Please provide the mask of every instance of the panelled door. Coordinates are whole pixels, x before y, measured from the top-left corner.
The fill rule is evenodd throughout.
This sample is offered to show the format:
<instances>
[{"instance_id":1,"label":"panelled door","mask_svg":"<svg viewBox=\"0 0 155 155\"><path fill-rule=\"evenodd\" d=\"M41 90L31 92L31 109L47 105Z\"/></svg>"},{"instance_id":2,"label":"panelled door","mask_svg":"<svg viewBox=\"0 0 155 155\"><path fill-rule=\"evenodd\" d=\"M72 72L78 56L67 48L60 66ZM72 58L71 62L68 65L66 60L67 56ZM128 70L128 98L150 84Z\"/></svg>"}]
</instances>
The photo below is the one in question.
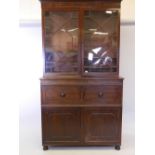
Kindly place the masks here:
<instances>
[{"instance_id":1,"label":"panelled door","mask_svg":"<svg viewBox=\"0 0 155 155\"><path fill-rule=\"evenodd\" d=\"M107 108L103 107L105 108L85 108L83 112L84 112L84 136L85 136L84 140L85 144L94 145L100 145L118 143L120 142L120 135L121 117L121 109L119 108Z\"/></svg>"},{"instance_id":2,"label":"panelled door","mask_svg":"<svg viewBox=\"0 0 155 155\"><path fill-rule=\"evenodd\" d=\"M81 137L81 117L80 110L77 108L54 108L50 109L42 110L42 116L43 122L42 120L43 126L43 138L44 142L48 144L48 143L53 144L51 143L58 144L68 144L72 145L80 143Z\"/></svg>"}]
</instances>

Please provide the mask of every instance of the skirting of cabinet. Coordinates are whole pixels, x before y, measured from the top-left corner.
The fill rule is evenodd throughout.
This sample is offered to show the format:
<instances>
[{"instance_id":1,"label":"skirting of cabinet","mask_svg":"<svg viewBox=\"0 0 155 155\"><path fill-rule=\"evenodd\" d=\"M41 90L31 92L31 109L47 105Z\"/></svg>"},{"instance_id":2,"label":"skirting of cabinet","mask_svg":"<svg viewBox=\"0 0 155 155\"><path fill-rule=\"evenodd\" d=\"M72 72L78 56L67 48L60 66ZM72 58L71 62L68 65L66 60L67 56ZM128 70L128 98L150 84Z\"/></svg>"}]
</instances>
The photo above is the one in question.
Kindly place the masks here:
<instances>
[{"instance_id":1,"label":"skirting of cabinet","mask_svg":"<svg viewBox=\"0 0 155 155\"><path fill-rule=\"evenodd\" d=\"M83 146L91 147L91 145L74 145L76 146L72 145L52 145L52 146L56 147L59 146L57 147L62 146L70 147L75 146L73 147L77 146L75 147L82 147L80 146L85 147ZM43 145L43 150L48 150L49 146L51 146L51 142L50 145L46 144L48 145ZM120 144L116 144L118 145L114 145L115 149L116 150L120 150L121 148ZM114 146L112 145L102 145L100 146L98 144L97 147L109 146ZM92 145L95 146L96 146L96 145Z\"/></svg>"}]
</instances>

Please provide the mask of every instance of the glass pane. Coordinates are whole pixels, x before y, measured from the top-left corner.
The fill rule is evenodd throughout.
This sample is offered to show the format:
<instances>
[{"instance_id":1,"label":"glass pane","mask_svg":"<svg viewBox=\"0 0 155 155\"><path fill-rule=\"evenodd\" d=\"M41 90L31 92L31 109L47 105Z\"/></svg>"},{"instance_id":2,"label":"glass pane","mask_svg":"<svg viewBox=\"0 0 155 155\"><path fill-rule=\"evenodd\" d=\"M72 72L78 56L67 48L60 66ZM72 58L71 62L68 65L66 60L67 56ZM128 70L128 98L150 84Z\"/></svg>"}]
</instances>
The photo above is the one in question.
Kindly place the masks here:
<instances>
[{"instance_id":1,"label":"glass pane","mask_svg":"<svg viewBox=\"0 0 155 155\"><path fill-rule=\"evenodd\" d=\"M78 34L79 30L78 25L78 13L74 12L46 12L45 15L45 72L77 72L78 70L78 43Z\"/></svg>"},{"instance_id":2,"label":"glass pane","mask_svg":"<svg viewBox=\"0 0 155 155\"><path fill-rule=\"evenodd\" d=\"M117 60L118 44L117 39L118 41L118 12L116 11L86 11L84 15L84 71L85 73L92 72L116 72L117 70Z\"/></svg>"}]
</instances>

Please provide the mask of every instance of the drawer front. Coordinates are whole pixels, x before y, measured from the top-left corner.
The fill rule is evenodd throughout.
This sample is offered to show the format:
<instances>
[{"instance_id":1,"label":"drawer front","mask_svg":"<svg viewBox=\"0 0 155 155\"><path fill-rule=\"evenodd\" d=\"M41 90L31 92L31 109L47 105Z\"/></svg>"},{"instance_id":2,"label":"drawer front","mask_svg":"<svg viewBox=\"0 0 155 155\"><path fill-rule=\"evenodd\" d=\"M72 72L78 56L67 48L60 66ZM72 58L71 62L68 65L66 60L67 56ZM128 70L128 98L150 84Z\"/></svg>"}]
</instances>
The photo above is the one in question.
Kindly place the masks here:
<instances>
[{"instance_id":1,"label":"drawer front","mask_svg":"<svg viewBox=\"0 0 155 155\"><path fill-rule=\"evenodd\" d=\"M60 103L63 103L71 101L71 102L75 101L80 100L80 87L76 86L42 86L42 96L44 103L49 103L49 102L51 103L55 101L60 101Z\"/></svg>"},{"instance_id":2,"label":"drawer front","mask_svg":"<svg viewBox=\"0 0 155 155\"><path fill-rule=\"evenodd\" d=\"M114 104L121 104L122 100L122 86L120 85L104 85L102 86L89 86L85 87L84 96L84 100L89 102L90 103L97 103Z\"/></svg>"}]
</instances>

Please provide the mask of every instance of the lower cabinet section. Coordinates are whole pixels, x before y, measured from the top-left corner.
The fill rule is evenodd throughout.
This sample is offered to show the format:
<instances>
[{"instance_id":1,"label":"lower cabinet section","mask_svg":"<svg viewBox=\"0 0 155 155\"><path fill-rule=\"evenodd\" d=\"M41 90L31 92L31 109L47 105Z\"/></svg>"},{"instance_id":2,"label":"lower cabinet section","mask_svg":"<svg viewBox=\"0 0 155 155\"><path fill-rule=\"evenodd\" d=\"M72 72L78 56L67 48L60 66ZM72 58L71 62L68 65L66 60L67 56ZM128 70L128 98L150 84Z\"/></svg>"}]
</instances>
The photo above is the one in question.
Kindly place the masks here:
<instances>
[{"instance_id":1,"label":"lower cabinet section","mask_svg":"<svg viewBox=\"0 0 155 155\"><path fill-rule=\"evenodd\" d=\"M121 143L121 108L116 107L112 108L105 107L99 108L91 107L85 108L87 107L81 108L67 108L63 107L43 108L42 106L42 130L43 142L43 146L58 145L120 145Z\"/></svg>"}]
</instances>

